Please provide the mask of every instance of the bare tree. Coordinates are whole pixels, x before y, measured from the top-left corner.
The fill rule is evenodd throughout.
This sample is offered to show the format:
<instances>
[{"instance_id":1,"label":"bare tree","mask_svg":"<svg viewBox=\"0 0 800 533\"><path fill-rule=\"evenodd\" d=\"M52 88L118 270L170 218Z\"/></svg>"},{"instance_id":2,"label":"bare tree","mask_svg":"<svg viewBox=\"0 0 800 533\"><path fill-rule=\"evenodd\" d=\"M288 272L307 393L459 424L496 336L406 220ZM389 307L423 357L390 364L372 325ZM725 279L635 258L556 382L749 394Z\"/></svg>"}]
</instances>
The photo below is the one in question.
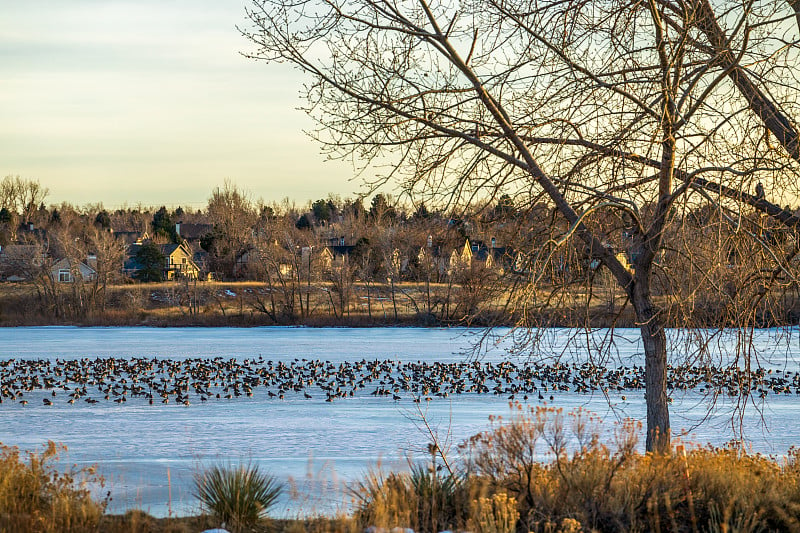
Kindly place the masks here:
<instances>
[{"instance_id":1,"label":"bare tree","mask_svg":"<svg viewBox=\"0 0 800 533\"><path fill-rule=\"evenodd\" d=\"M342 320L349 315L351 303L354 292L354 287L358 265L351 263L349 256L344 255L333 262L330 269L326 274L326 278L330 285L323 289L327 292L331 311L334 317Z\"/></svg>"},{"instance_id":2,"label":"bare tree","mask_svg":"<svg viewBox=\"0 0 800 533\"><path fill-rule=\"evenodd\" d=\"M48 194L48 189L43 187L37 180L31 180L23 179L19 176L15 176L7 175L0 183L0 209L5 208L9 213L13 215L14 222L20 222L25 223L33 221L34 215ZM17 238L14 232L12 239Z\"/></svg>"},{"instance_id":3,"label":"bare tree","mask_svg":"<svg viewBox=\"0 0 800 533\"><path fill-rule=\"evenodd\" d=\"M92 227L89 237L89 245L94 254L94 265L90 265L96 270L95 287L95 292L100 299L99 303L102 311L105 313L107 297L107 285L120 277L126 250L125 244L114 237L113 233L103 228Z\"/></svg>"},{"instance_id":4,"label":"bare tree","mask_svg":"<svg viewBox=\"0 0 800 533\"><path fill-rule=\"evenodd\" d=\"M214 189L208 203L208 217L214 225L214 230L206 244L215 269L228 278L237 276L236 263L243 255L251 250L253 246L253 237L252 228L256 221L257 216L254 206L245 193L240 190L232 182L226 181L223 187Z\"/></svg>"},{"instance_id":5,"label":"bare tree","mask_svg":"<svg viewBox=\"0 0 800 533\"><path fill-rule=\"evenodd\" d=\"M59 212L61 213L59 223L48 228L48 260L38 279L42 292L49 301L51 309L57 317L66 317L83 318L88 314L94 305L100 286L96 279L85 279L81 272L81 266L88 258L88 232L94 229L87 225L84 217L68 204L61 204ZM63 282L51 269L61 260L70 273L69 282Z\"/></svg>"},{"instance_id":6,"label":"bare tree","mask_svg":"<svg viewBox=\"0 0 800 533\"><path fill-rule=\"evenodd\" d=\"M309 111L322 125L316 136L332 153L392 164L387 178L400 179L409 193L464 204L505 193L553 208L552 235L539 250L531 250L529 288L535 290L554 259L570 246L584 251L586 280L591 283L595 263L608 271L633 308L645 350L648 450L668 450L670 431L666 378L668 313L653 293L655 281L673 275L661 259L681 233L683 214L700 205L716 205L727 218L749 218L760 212L792 228L799 221L777 204L797 193L798 157L797 131L787 116L798 111L798 51L793 12L783 0L752 2L719 1L720 18L707 0L649 0L645 2L573 0L475 0L463 3L366 0L256 0L247 12L253 26L243 32L257 47L252 58L288 61L313 76L305 94ZM778 250L765 253L769 274L752 273L765 288L780 276L793 276L796 249L783 256ZM772 249L772 243L755 233L741 232L760 249ZM751 194L758 182L765 184L766 194ZM518 293L530 299L531 290Z\"/></svg>"}]
</instances>

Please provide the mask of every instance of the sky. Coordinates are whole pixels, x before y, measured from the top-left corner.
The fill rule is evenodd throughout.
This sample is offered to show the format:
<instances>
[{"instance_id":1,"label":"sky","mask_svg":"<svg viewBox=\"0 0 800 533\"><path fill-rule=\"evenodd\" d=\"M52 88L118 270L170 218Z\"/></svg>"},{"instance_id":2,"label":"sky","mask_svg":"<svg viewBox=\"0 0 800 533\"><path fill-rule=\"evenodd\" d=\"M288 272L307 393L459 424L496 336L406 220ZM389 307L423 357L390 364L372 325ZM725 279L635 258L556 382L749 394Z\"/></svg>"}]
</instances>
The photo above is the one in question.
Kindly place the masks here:
<instances>
[{"instance_id":1,"label":"sky","mask_svg":"<svg viewBox=\"0 0 800 533\"><path fill-rule=\"evenodd\" d=\"M276 65L245 59L240 53L253 50L236 28L246 25L245 6L249 0L27 0L23 1L0 0L0 177L10 175L38 181L50 191L45 203L102 203L108 208L134 204L204 207L212 190L228 179L255 199L278 201L287 197L301 204L333 193L348 197L361 190L361 182L353 179L354 171L349 162L327 161L318 144L303 133L314 125L298 108L302 103L298 95L304 77L286 65Z\"/></svg>"}]
</instances>

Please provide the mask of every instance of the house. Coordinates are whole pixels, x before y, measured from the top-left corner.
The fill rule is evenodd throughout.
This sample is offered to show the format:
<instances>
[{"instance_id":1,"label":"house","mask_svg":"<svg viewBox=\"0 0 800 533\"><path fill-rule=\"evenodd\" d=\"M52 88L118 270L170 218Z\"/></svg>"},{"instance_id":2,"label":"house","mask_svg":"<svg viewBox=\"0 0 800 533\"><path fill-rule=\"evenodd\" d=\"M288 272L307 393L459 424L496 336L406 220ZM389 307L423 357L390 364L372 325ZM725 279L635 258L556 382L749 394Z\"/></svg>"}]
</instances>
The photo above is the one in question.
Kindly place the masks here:
<instances>
[{"instance_id":1,"label":"house","mask_svg":"<svg viewBox=\"0 0 800 533\"><path fill-rule=\"evenodd\" d=\"M569 246L559 247L555 249L544 249L540 246L537 250L532 252L510 251L505 254L509 261L509 271L517 275L528 276L534 274L537 280L553 283L561 283L570 278L572 271L580 271L576 248Z\"/></svg>"},{"instance_id":2,"label":"house","mask_svg":"<svg viewBox=\"0 0 800 533\"><path fill-rule=\"evenodd\" d=\"M317 259L320 271L329 272L332 268L337 257L331 247L327 246L321 250ZM302 254L301 265L309 264L310 258L310 247L303 247ZM340 257L344 257L342 254Z\"/></svg>"},{"instance_id":3,"label":"house","mask_svg":"<svg viewBox=\"0 0 800 533\"><path fill-rule=\"evenodd\" d=\"M447 258L441 255L441 249L438 247L429 247L425 246L420 248L416 259L421 272L430 279L437 280L447 272L448 264Z\"/></svg>"},{"instance_id":4,"label":"house","mask_svg":"<svg viewBox=\"0 0 800 533\"><path fill-rule=\"evenodd\" d=\"M345 236L339 236L337 237L330 237L326 239L326 246L332 247L341 246L346 246L346 240Z\"/></svg>"},{"instance_id":5,"label":"house","mask_svg":"<svg viewBox=\"0 0 800 533\"><path fill-rule=\"evenodd\" d=\"M97 275L96 270L85 263L67 258L63 258L52 265L49 270L51 279L56 282L61 283L73 283L77 281L92 281L96 279Z\"/></svg>"},{"instance_id":6,"label":"house","mask_svg":"<svg viewBox=\"0 0 800 533\"><path fill-rule=\"evenodd\" d=\"M185 241L179 244L165 244L161 245L161 253L165 256L166 262L164 280L171 280L181 278L197 279L199 274L200 270L193 258L194 253Z\"/></svg>"},{"instance_id":7,"label":"house","mask_svg":"<svg viewBox=\"0 0 800 533\"><path fill-rule=\"evenodd\" d=\"M450 259L444 251L441 243L434 243L433 235L428 235L425 245L419 249L416 259L423 276L430 280L438 281L448 273L450 264Z\"/></svg>"},{"instance_id":8,"label":"house","mask_svg":"<svg viewBox=\"0 0 800 533\"><path fill-rule=\"evenodd\" d=\"M512 271L516 274L530 274L531 270L533 257L529 254L521 252L517 252L513 259L512 267Z\"/></svg>"},{"instance_id":9,"label":"house","mask_svg":"<svg viewBox=\"0 0 800 533\"><path fill-rule=\"evenodd\" d=\"M210 269L209 253L206 251L201 249L194 252L192 258L199 270L198 279L206 281L213 281L214 277Z\"/></svg>"},{"instance_id":10,"label":"house","mask_svg":"<svg viewBox=\"0 0 800 533\"><path fill-rule=\"evenodd\" d=\"M250 245L244 250L236 253L233 266L232 273L234 278L240 278L248 276L251 273L258 270L259 265L263 264L265 258L262 250L254 246Z\"/></svg>"},{"instance_id":11,"label":"house","mask_svg":"<svg viewBox=\"0 0 800 533\"><path fill-rule=\"evenodd\" d=\"M496 239L492 238L488 247L483 241L474 241L470 242L472 254L472 261L477 262L487 269L497 269L503 271L512 266L513 260L513 252L510 248L503 246L498 246Z\"/></svg>"},{"instance_id":12,"label":"house","mask_svg":"<svg viewBox=\"0 0 800 533\"><path fill-rule=\"evenodd\" d=\"M161 268L162 280L172 280L181 278L198 279L200 274L200 269L194 260L194 254L187 243L184 241L178 244L171 243L158 245L160 253L164 256L164 262ZM142 243L134 243L128 247L126 259L123 266L123 273L131 277L136 277L139 272L144 269L137 256L143 245Z\"/></svg>"},{"instance_id":13,"label":"house","mask_svg":"<svg viewBox=\"0 0 800 533\"><path fill-rule=\"evenodd\" d=\"M26 222L19 225L15 237L18 241L22 242L26 241L29 242L33 241L38 242L46 242L47 238L47 230L40 228L36 228L32 222Z\"/></svg>"},{"instance_id":14,"label":"house","mask_svg":"<svg viewBox=\"0 0 800 533\"><path fill-rule=\"evenodd\" d=\"M40 272L45 263L47 252L45 247L41 245L31 244L12 244L0 248L0 279L13 282L24 281L30 280L36 277Z\"/></svg>"},{"instance_id":15,"label":"house","mask_svg":"<svg viewBox=\"0 0 800 533\"><path fill-rule=\"evenodd\" d=\"M488 269L498 268L502 271L513 264L512 253L507 247L497 246L496 240L492 237L490 246L487 246L483 241L477 240L470 241L468 238L460 252L458 249L453 250L450 259L450 269L451 273L463 269L474 267L480 267Z\"/></svg>"},{"instance_id":16,"label":"house","mask_svg":"<svg viewBox=\"0 0 800 533\"><path fill-rule=\"evenodd\" d=\"M624 252L619 252L615 254L616 258L621 264L629 273L633 274L635 269L634 265L629 261L629 254ZM633 254L630 255L633 257Z\"/></svg>"},{"instance_id":17,"label":"house","mask_svg":"<svg viewBox=\"0 0 800 533\"><path fill-rule=\"evenodd\" d=\"M408 257L398 248L394 248L392 252L391 259L391 263L392 271L395 275L402 274L408 272L410 262Z\"/></svg>"},{"instance_id":18,"label":"house","mask_svg":"<svg viewBox=\"0 0 800 533\"><path fill-rule=\"evenodd\" d=\"M346 257L348 258L356 247L353 245L340 244L332 246L330 245L325 247L325 250L329 252L333 261L336 262L343 263Z\"/></svg>"}]
</instances>

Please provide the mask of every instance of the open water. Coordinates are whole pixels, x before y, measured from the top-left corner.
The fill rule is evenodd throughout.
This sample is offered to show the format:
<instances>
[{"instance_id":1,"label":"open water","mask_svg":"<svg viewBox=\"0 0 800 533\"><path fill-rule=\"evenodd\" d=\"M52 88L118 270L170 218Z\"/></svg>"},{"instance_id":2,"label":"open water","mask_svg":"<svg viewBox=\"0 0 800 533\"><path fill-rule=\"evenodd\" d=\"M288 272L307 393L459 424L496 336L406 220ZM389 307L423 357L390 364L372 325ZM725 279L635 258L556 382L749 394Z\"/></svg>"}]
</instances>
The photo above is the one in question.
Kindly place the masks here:
<instances>
[{"instance_id":1,"label":"open water","mask_svg":"<svg viewBox=\"0 0 800 533\"><path fill-rule=\"evenodd\" d=\"M255 388L252 397L214 398L187 406L134 399L119 404L112 401L66 403L66 394L53 399L53 405L42 404L51 391L26 392L27 405L7 400L0 405L0 442L26 449L40 448L48 439L67 445L64 461L78 466L97 465L107 484L97 494L111 493L110 512L139 508L157 516L195 514L199 507L192 495L192 475L205 464L251 462L265 468L297 491L286 495L276 514L287 516L333 512L350 504L344 486L362 477L371 468L402 469L413 459L424 460L430 436L422 417L443 442L454 446L491 425L489 417L510 415L508 394L467 393L415 403L411 394L372 396L373 387L329 403L319 388L287 392L283 399L269 396L266 388ZM335 365L360 361L498 363L505 360L521 365L531 360L587 362L607 367L644 365L638 330L599 330L587 337L565 329L540 330L537 348L516 349L520 334L499 329L485 339L481 330L401 328L359 329L337 328L102 328L36 327L0 329L0 361L31 360L63 361L85 358L148 358L182 360L193 358L255 359L301 365L312 359ZM705 391L673 391L671 413L672 429L690 443L722 445L738 435L733 429L742 428L752 451L781 455L800 442L800 396L793 387L790 394L753 395L740 410L742 399L722 395L713 400ZM745 355L757 367L787 376L800 370L800 330L756 330L747 351L737 350L738 338L732 331L714 337L703 331L670 331L672 362L745 366ZM532 395L521 404L556 406L568 411L581 407L599 415L606 431L623 418L645 419L643 390L577 392L573 390L548 393L543 401ZM699 338L707 350L701 361L696 349Z\"/></svg>"}]
</instances>

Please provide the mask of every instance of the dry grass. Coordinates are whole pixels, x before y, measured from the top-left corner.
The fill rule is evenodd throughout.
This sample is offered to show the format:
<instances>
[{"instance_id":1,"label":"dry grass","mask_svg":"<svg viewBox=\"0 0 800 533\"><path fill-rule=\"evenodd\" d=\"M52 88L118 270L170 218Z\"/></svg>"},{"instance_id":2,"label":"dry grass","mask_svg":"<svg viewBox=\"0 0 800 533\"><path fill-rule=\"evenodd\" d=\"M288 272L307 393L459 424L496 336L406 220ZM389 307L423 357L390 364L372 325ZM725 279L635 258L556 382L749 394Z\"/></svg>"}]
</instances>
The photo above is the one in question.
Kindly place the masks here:
<instances>
[{"instance_id":1,"label":"dry grass","mask_svg":"<svg viewBox=\"0 0 800 533\"><path fill-rule=\"evenodd\" d=\"M644 533L800 531L800 451L793 449L783 458L744 454L734 449L676 447L671 454L650 454L637 451L638 424L628 422L620 424L610 445L601 444L599 422L582 410L567 415L552 408L519 408L509 420L495 419L491 428L463 444L454 475L435 464L414 467L407 473L369 474L355 489L355 511L350 515L253 522L245 531L262 532L357 533L369 526L411 528L420 533L433 533L444 530L489 533L534 532L539 533ZM191 533L219 525L219 520L206 516L182 518L156 519L136 510L121 516L103 516L104 503L92 501L80 475L59 473L55 466L58 447L51 443L43 452L22 455L14 448L3 448L0 457L0 532L61 532ZM92 471L84 472L92 480Z\"/></svg>"},{"instance_id":2,"label":"dry grass","mask_svg":"<svg viewBox=\"0 0 800 533\"><path fill-rule=\"evenodd\" d=\"M360 327L398 325L410 326L463 325L477 326L511 324L517 320L504 306L506 297L501 294L477 303L478 310L471 314L459 307L459 301L463 304L459 287L436 284L430 286L432 301L439 302L433 314L426 314L427 287L418 283L397 283L393 300L386 287L371 285L369 291L363 283L355 283L349 304L344 311L331 308L331 283L316 281L308 288L303 285L297 287L293 312L279 311L273 316L263 310L270 308L270 289L262 282L205 282L187 285L181 282L133 283L108 286L104 296L98 293L91 308L82 316L53 316L49 302L43 301L31 283L0 283L0 326L42 325L151 326L254 326L273 325L344 326ZM584 324L589 314L591 323L598 326L616 321L617 325L633 324L631 317L608 313L604 305L593 303L590 309L561 309L541 310L532 320L537 323L559 325ZM301 312L297 296L302 295L304 301L308 290L310 311ZM282 308L284 296L276 295L277 307ZM199 304L196 310L189 306L189 296ZM449 314L443 313L443 301L448 301ZM367 293L373 301L369 307L366 303Z\"/></svg>"},{"instance_id":3,"label":"dry grass","mask_svg":"<svg viewBox=\"0 0 800 533\"><path fill-rule=\"evenodd\" d=\"M410 472L385 474L372 472L359 482L354 492L357 504L356 515L357 521L364 527L371 525L388 529L397 527L423 531L464 530L469 519L472 500L480 498L483 494L478 494L479 488L471 483L472 480L457 475L443 474L439 471L423 466L413 465Z\"/></svg>"},{"instance_id":4,"label":"dry grass","mask_svg":"<svg viewBox=\"0 0 800 533\"><path fill-rule=\"evenodd\" d=\"M95 532L105 508L105 503L92 500L88 484L102 482L91 469L60 471L57 467L58 452L66 449L50 441L41 452L27 452L23 455L17 448L0 445L0 532L7 533Z\"/></svg>"}]
</instances>

